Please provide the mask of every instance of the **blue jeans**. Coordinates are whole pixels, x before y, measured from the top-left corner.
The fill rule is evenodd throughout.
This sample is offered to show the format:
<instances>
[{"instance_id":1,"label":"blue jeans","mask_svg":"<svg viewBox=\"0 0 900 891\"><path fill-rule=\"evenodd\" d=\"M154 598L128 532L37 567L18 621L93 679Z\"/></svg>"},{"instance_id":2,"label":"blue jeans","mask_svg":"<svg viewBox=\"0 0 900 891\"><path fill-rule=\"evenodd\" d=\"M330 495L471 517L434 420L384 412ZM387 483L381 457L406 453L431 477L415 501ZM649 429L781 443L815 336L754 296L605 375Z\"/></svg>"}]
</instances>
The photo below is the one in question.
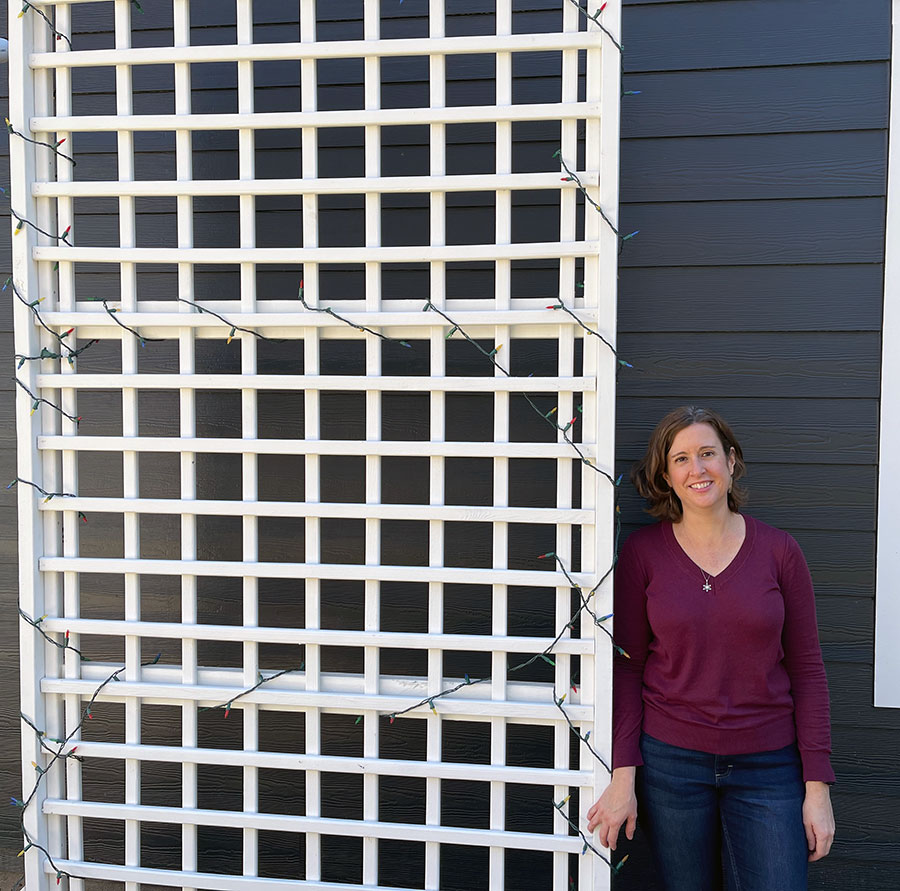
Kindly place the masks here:
<instances>
[{"instance_id":1,"label":"blue jeans","mask_svg":"<svg viewBox=\"0 0 900 891\"><path fill-rule=\"evenodd\" d=\"M723 756L677 747L643 734L640 741L644 765L637 770L638 817L649 839L664 891L720 891L723 887L723 872L729 891L807 891L808 848L801 815L805 792L799 755L795 745L768 752Z\"/></svg>"}]
</instances>

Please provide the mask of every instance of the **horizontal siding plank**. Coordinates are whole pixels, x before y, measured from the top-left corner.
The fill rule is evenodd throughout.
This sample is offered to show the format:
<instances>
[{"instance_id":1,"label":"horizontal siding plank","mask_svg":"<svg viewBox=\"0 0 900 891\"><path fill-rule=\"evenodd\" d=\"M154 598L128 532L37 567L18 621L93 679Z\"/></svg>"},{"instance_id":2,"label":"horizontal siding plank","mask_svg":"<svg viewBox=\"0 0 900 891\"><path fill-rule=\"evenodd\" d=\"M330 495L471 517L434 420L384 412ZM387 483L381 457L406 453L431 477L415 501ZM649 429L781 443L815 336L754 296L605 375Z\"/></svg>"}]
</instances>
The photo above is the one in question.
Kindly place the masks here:
<instances>
[{"instance_id":1,"label":"horizontal siding plank","mask_svg":"<svg viewBox=\"0 0 900 891\"><path fill-rule=\"evenodd\" d=\"M648 202L786 198L816 198L885 195L887 141L885 130L821 133L800 133L623 140L621 148L621 203Z\"/></svg>"},{"instance_id":2,"label":"horizontal siding plank","mask_svg":"<svg viewBox=\"0 0 900 891\"><path fill-rule=\"evenodd\" d=\"M625 57L626 72L749 67L890 59L890 0L871 0L854 6L854 16L848 17L846 4L838 0L779 0L777 17L771 15L772 7L768 0L733 0L729 2L686 2L675 4L643 4L626 9L623 18L623 36L627 50Z\"/></svg>"},{"instance_id":3,"label":"horizontal siding plank","mask_svg":"<svg viewBox=\"0 0 900 891\"><path fill-rule=\"evenodd\" d=\"M643 334L626 334L619 338L619 350L636 368L619 377L619 396L670 396L678 400L731 396L756 397L857 397L878 398L880 334L874 333L827 333L746 335L722 333L715 336L693 333L673 335L647 332Z\"/></svg>"},{"instance_id":4,"label":"horizontal siding plank","mask_svg":"<svg viewBox=\"0 0 900 891\"><path fill-rule=\"evenodd\" d=\"M887 126L889 71L885 62L830 65L626 75L624 89L641 91L640 97L631 97L621 105L621 131L623 138L821 131L883 128Z\"/></svg>"},{"instance_id":5,"label":"horizontal siding plank","mask_svg":"<svg viewBox=\"0 0 900 891\"><path fill-rule=\"evenodd\" d=\"M846 596L824 596L818 595L816 601L819 635L823 656L826 661L853 662L871 664L873 650L874 602L871 598ZM897 780L897 792L900 793L900 774Z\"/></svg>"},{"instance_id":6,"label":"horizontal siding plank","mask_svg":"<svg viewBox=\"0 0 900 891\"><path fill-rule=\"evenodd\" d=\"M813 399L795 398L788 401L734 397L701 400L703 405L719 412L728 420L739 440L748 464L765 463L796 464L875 464L877 460L878 399ZM643 455L650 433L655 425L674 405L671 399L650 396L619 399L616 418L617 443L616 447L617 461L635 462Z\"/></svg>"},{"instance_id":7,"label":"horizontal siding plank","mask_svg":"<svg viewBox=\"0 0 900 891\"><path fill-rule=\"evenodd\" d=\"M880 331L883 299L883 266L874 263L849 265L710 266L706 267L670 266L621 268L619 282L618 323L620 332L783 331Z\"/></svg>"},{"instance_id":8,"label":"horizontal siding plank","mask_svg":"<svg viewBox=\"0 0 900 891\"><path fill-rule=\"evenodd\" d=\"M872 706L874 685L874 671L871 665L856 663L846 663L831 661L826 666L831 694L832 724L836 726L891 730L895 735L900 733L900 709L892 708L876 708Z\"/></svg>"},{"instance_id":9,"label":"horizontal siding plank","mask_svg":"<svg viewBox=\"0 0 900 891\"><path fill-rule=\"evenodd\" d=\"M872 794L846 791L838 781L832 789L834 808L842 829L836 834L833 850L838 857L844 855L893 863L895 872L900 871L900 847L896 843L896 821L891 819L885 820L885 816L900 814L900 795L891 795L885 791L879 792L877 805L873 806Z\"/></svg>"},{"instance_id":10,"label":"horizontal siding plank","mask_svg":"<svg viewBox=\"0 0 900 891\"><path fill-rule=\"evenodd\" d=\"M745 479L752 493L752 508L748 510L758 520L786 530L790 525L817 530L844 530L867 532L874 530L875 511L872 495L875 483L875 469L868 467L841 467L839 473L816 466L754 465ZM619 495L619 503L626 520L639 517L645 503L632 487L623 485ZM822 485L826 478L829 485Z\"/></svg>"},{"instance_id":11,"label":"horizontal siding plank","mask_svg":"<svg viewBox=\"0 0 900 891\"><path fill-rule=\"evenodd\" d=\"M836 726L832 732L832 762L840 786L852 793L868 793L878 795L882 790L893 795L900 794L900 774L897 770L896 737L893 731L841 726Z\"/></svg>"},{"instance_id":12,"label":"horizontal siding plank","mask_svg":"<svg viewBox=\"0 0 900 891\"><path fill-rule=\"evenodd\" d=\"M814 263L879 263L883 260L885 203L883 198L805 199L804 200L635 204L622 208L620 230L625 233L640 229L640 236L628 242L620 257L620 267L701 265L705 266Z\"/></svg>"}]
</instances>

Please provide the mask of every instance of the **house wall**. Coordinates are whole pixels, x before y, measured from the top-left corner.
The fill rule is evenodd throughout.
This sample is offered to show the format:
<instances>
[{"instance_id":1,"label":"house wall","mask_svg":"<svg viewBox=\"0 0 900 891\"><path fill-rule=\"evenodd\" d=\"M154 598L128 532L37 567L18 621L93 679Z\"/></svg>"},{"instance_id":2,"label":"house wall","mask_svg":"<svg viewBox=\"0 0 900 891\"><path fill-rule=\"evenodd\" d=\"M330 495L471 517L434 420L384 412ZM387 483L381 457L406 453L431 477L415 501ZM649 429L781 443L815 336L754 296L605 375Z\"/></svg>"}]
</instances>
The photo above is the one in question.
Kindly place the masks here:
<instances>
[{"instance_id":1,"label":"house wall","mask_svg":"<svg viewBox=\"0 0 900 891\"><path fill-rule=\"evenodd\" d=\"M851 6L834 0L746 0L624 3L625 89L642 91L622 99L622 230L642 232L627 243L620 259L619 349L635 367L619 377L618 470L627 473L657 418L673 405L697 401L721 411L734 425L749 464L750 513L794 533L805 550L816 585L820 632L832 694L837 838L831 857L811 869L810 888L895 889L900 883L900 776L895 760L900 744L900 711L871 707L876 460L890 30L889 0L861 0ZM11 756L0 761L0 784L13 792L19 785L16 629L14 620L0 624L0 736ZM0 516L0 596L11 611L15 601L15 519L12 500ZM0 479L14 477L13 393L8 382L0 383ZM205 43L229 31L227 3L192 2L192 22ZM651 890L657 886L643 841L638 837L617 888ZM266 40L296 39L296 26L285 20L283 0L256 0L267 21L261 34ZM100 4L79 9L75 19L84 46L109 44ZM196 99L211 110L226 110L233 94L215 72L197 87ZM13 865L19 844L15 811L0 814L0 865ZM480 0L450 0L459 28L480 27L491 4ZM146 15L135 24L161 43L167 26L166 2L145 2ZM148 142L140 160L150 177L171 166L171 145ZM143 230L150 243L172 231L165 207L148 205ZM217 142L204 154L205 176L225 175L235 155ZM114 146L98 141L77 146L79 163L101 170ZM553 22L562 0L522 0L518 14ZM647 521L636 496L624 485L621 500L626 533ZM86 205L75 225L95 234L112 223L105 207ZM146 112L165 105L169 86L149 75L142 88ZM83 103L108 107L108 88L88 77L76 85ZM461 136L460 164L493 152L472 129ZM7 363L13 362L9 301L0 301L0 348ZM391 12L398 31L410 26L425 5L410 0ZM355 2L348 1L333 14L332 37L354 27ZM271 100L296 88L288 65L272 73ZM552 135L538 133L521 148L537 158L553 152ZM287 167L295 162L291 145L272 145L266 162ZM470 94L485 88L485 75L462 71L457 89ZM391 155L401 168L422 151L413 137ZM292 209L274 207L262 231L276 233ZM486 211L471 203L459 209L464 225L479 225ZM398 207L398 231L417 224L418 207ZM335 71L334 96L353 89L355 73ZM146 281L147 296L161 297L172 285L163 275ZM336 145L331 156L336 165L353 164L353 147ZM114 295L115 283L99 277L86 279L97 294ZM210 206L210 225L229 226L228 207ZM354 224L355 207L334 207L338 227ZM270 286L288 288L295 273L287 268L272 278ZM521 77L534 89L554 73L539 71ZM399 72L406 89L417 89L419 74ZM1 268L9 268L9 242L0 238ZM473 292L484 285L475 269L470 273ZM227 277L211 276L209 288L220 288ZM335 288L353 287L350 273ZM9 161L3 134L2 163Z\"/></svg>"},{"instance_id":2,"label":"house wall","mask_svg":"<svg viewBox=\"0 0 900 891\"><path fill-rule=\"evenodd\" d=\"M710 405L733 423L749 465L750 514L792 532L804 549L815 581L820 634L832 698L837 836L831 856L811 868L810 888L895 888L900 882L900 835L894 815L900 811L900 778L895 757L900 745L900 710L873 709L874 544L891 4L885 0L865 0L848 9L837 2L810 3L799 0L629 3L625 2L625 89L643 91L622 101L622 218L625 231L641 228L620 259L619 349L637 367L620 377L617 419L620 472L638 456L650 428L670 406L690 402ZM637 498L626 487L621 504L629 529L644 521ZM647 859L640 856L622 887L641 888Z\"/></svg>"}]
</instances>

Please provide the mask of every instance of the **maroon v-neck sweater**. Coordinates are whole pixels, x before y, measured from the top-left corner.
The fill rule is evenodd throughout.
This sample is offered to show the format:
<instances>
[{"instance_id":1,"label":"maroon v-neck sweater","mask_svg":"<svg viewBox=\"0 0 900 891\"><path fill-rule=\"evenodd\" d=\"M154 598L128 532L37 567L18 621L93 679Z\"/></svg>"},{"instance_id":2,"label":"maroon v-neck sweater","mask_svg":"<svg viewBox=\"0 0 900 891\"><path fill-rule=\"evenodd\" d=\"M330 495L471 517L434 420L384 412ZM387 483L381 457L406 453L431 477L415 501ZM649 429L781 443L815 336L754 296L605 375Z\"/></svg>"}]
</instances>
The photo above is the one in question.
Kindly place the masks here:
<instances>
[{"instance_id":1,"label":"maroon v-neck sweater","mask_svg":"<svg viewBox=\"0 0 900 891\"><path fill-rule=\"evenodd\" d=\"M746 516L745 540L729 567L710 579L711 591L704 591L705 575L678 544L670 522L661 522L632 533L623 547L615 575L615 637L632 659L617 657L614 669L614 767L642 764L638 741L641 730L671 745L724 755L776 750L797 740L805 780L835 781L829 759L830 747L829 701L825 673L818 640L813 588L807 565L797 542L788 534Z\"/></svg>"}]
</instances>

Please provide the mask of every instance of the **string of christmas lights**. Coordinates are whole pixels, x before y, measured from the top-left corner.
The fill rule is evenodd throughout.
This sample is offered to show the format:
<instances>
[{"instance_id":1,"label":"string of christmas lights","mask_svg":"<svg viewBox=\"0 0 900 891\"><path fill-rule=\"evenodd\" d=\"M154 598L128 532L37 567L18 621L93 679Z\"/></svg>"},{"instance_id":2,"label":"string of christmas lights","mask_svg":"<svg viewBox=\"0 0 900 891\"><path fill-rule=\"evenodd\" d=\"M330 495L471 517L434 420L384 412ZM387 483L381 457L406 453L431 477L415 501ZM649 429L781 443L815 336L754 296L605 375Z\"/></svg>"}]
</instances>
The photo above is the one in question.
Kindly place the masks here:
<instances>
[{"instance_id":1,"label":"string of christmas lights","mask_svg":"<svg viewBox=\"0 0 900 891\"><path fill-rule=\"evenodd\" d=\"M608 37L619 52L620 64L620 84L624 82L624 47L604 25L599 19L608 4L606 1L592 14L588 12L587 8L581 6L578 0L569 0L582 14L588 22L595 24ZM641 90L622 90L620 95L624 96L641 94Z\"/></svg>"},{"instance_id":2,"label":"string of christmas lights","mask_svg":"<svg viewBox=\"0 0 900 891\"><path fill-rule=\"evenodd\" d=\"M94 298L99 299L107 313L117 325L137 338L142 348L149 342L164 342L164 338L154 338L143 336L136 330L123 323L116 315L120 311L116 308L110 308L106 299Z\"/></svg>"},{"instance_id":3,"label":"string of christmas lights","mask_svg":"<svg viewBox=\"0 0 900 891\"><path fill-rule=\"evenodd\" d=\"M557 411L557 406L544 413L536 404L527 393L522 393L529 406L547 423L559 432L565 441L578 455L582 463L604 477L616 488L621 482L621 476L616 478L600 468L589 458L584 453L568 434L569 429L577 422L578 416L573 417L564 427L552 419ZM498 362L495 357L503 345L495 346L491 351L486 350L457 323L443 311L428 300L423 308L423 312L430 311L437 313L450 324L451 328L446 337L448 339L458 332L483 355L506 377L512 377L511 373ZM577 411L581 412L580 405Z\"/></svg>"},{"instance_id":4,"label":"string of christmas lights","mask_svg":"<svg viewBox=\"0 0 900 891\"><path fill-rule=\"evenodd\" d=\"M615 561L590 591L587 598L582 597L582 604L547 647L524 661L508 669L507 674L512 674L528 667L541 660L555 667L552 655L555 648L569 630L574 628L582 612L586 610L588 602L614 569ZM463 681L439 693L426 697L403 709L389 714L390 723L394 724L394 719L427 705L433 713L438 714L434 702L447 697L468 686L489 682L492 678L488 676L475 679L466 674ZM618 652L625 653L622 649L616 645L610 632L598 623L612 617L612 613L600 619L592 612L596 623L610 638ZM595 757L610 770L603 758L594 751ZM573 582L567 572L565 573L572 586L580 590L580 586ZM574 731L574 727L566 714L566 719ZM576 730L576 735L585 740Z\"/></svg>"},{"instance_id":5,"label":"string of christmas lights","mask_svg":"<svg viewBox=\"0 0 900 891\"><path fill-rule=\"evenodd\" d=\"M63 492L49 492L39 485L29 480L24 479L20 477L15 477L5 488L9 490L18 483L24 484L32 487L40 493L45 496L44 501L45 503L49 501L54 497L76 497L73 493Z\"/></svg>"},{"instance_id":6,"label":"string of christmas lights","mask_svg":"<svg viewBox=\"0 0 900 891\"><path fill-rule=\"evenodd\" d=\"M589 204L593 206L616 236L619 244L619 253L621 253L624 243L639 234L640 230L636 230L625 236L620 235L620 231L612 222L602 208L600 204L592 198L576 173L569 168L562 156L560 148L553 155L560 163L567 175L561 181L566 182L573 182Z\"/></svg>"},{"instance_id":7,"label":"string of christmas lights","mask_svg":"<svg viewBox=\"0 0 900 891\"><path fill-rule=\"evenodd\" d=\"M586 325L571 309L561 302L557 304L550 305L546 308L556 310L562 310L573 318L577 323L585 332L598 338L606 345L616 359L619 365L629 368L633 368L633 365L625 360L620 358L617 351L607 339L602 334Z\"/></svg>"},{"instance_id":8,"label":"string of christmas lights","mask_svg":"<svg viewBox=\"0 0 900 891\"><path fill-rule=\"evenodd\" d=\"M600 17L609 3L605 2L592 14L589 13L586 7L582 7L577 0L569 0L569 2L577 8L588 21L596 25L609 38L620 54L624 54L624 49L622 45L614 36L603 24L600 20Z\"/></svg>"},{"instance_id":9,"label":"string of christmas lights","mask_svg":"<svg viewBox=\"0 0 900 891\"><path fill-rule=\"evenodd\" d=\"M6 487L7 491L19 483L21 483L32 487L43 496L45 496L43 500L45 504L55 497L76 497L73 493L61 492L49 492L34 482L16 476ZM77 517L87 524L87 516L82 512L77 510Z\"/></svg>"},{"instance_id":10,"label":"string of christmas lights","mask_svg":"<svg viewBox=\"0 0 900 891\"><path fill-rule=\"evenodd\" d=\"M7 116L5 123L9 134L14 135L36 146L43 146L49 148L58 156L68 161L74 166L77 164L74 158L63 152L59 151L59 146L66 141L65 137L57 141L55 144L36 140L15 129Z\"/></svg>"},{"instance_id":11,"label":"string of christmas lights","mask_svg":"<svg viewBox=\"0 0 900 891\"><path fill-rule=\"evenodd\" d=\"M200 712L222 709L225 710L224 718L228 718L234 702L246 696L266 684L286 674L303 670L305 666L305 662L301 662L300 666L296 668L287 668L268 676L263 675L261 671L257 673L258 677L257 683L235 695L225 702L214 706L210 706L199 709Z\"/></svg>"},{"instance_id":12,"label":"string of christmas lights","mask_svg":"<svg viewBox=\"0 0 900 891\"><path fill-rule=\"evenodd\" d=\"M61 241L71 247L72 243L67 239L72 227L70 225L60 234L55 234L40 227L26 218L20 215L12 208L10 208L10 213L18 221L12 236L18 235L26 225L39 233L55 240L57 244Z\"/></svg>"},{"instance_id":13,"label":"string of christmas lights","mask_svg":"<svg viewBox=\"0 0 900 891\"><path fill-rule=\"evenodd\" d=\"M41 316L38 306L45 298L38 298L32 301L28 301L21 295L14 282L12 276L9 276L0 291L4 291L10 286L16 298L30 309L36 320L51 336L55 338L61 347L67 351L65 357L70 365L74 365L75 359L86 350L101 341L95 339L87 342L84 346L73 350L64 339L76 329L72 328L61 334L51 328L46 324ZM21 368L25 361L47 358L60 358L64 356L45 356L43 348L40 356L32 357L23 357L18 353L15 358L20 361L17 367Z\"/></svg>"},{"instance_id":14,"label":"string of christmas lights","mask_svg":"<svg viewBox=\"0 0 900 891\"><path fill-rule=\"evenodd\" d=\"M50 29L51 33L55 35L57 40L64 40L68 44L69 50L73 50L72 42L68 36L57 30L50 18L40 9L25 0L23 7L17 17L22 18L28 11L33 11L45 21Z\"/></svg>"},{"instance_id":15,"label":"string of christmas lights","mask_svg":"<svg viewBox=\"0 0 900 891\"><path fill-rule=\"evenodd\" d=\"M568 814L563 809L568 802L571 796L567 796L560 802L554 802L553 805L563 817L567 823L581 838L584 844L582 851L583 854L590 850L604 861L610 867L614 874L618 874L628 859L629 855L625 855L615 864L598 849L593 844L590 840L578 826L569 819ZM570 884L573 882L570 877Z\"/></svg>"},{"instance_id":16,"label":"string of christmas lights","mask_svg":"<svg viewBox=\"0 0 900 891\"><path fill-rule=\"evenodd\" d=\"M73 422L77 425L82 420L82 416L75 416L67 412L60 406L43 397L34 394L18 377L12 378L20 388L21 387L33 400L31 412L32 416L36 412L42 402Z\"/></svg>"},{"instance_id":17,"label":"string of christmas lights","mask_svg":"<svg viewBox=\"0 0 900 891\"><path fill-rule=\"evenodd\" d=\"M88 657L84 656L80 650L70 643L70 635L68 629L65 633L63 644L52 637L41 627L41 623L48 617L48 613L35 620L31 617L19 607L18 610L20 617L28 624L37 630L46 641L63 651L70 650L76 653L82 661L91 661Z\"/></svg>"},{"instance_id":18,"label":"string of christmas lights","mask_svg":"<svg viewBox=\"0 0 900 891\"><path fill-rule=\"evenodd\" d=\"M58 867L48 849L33 838L25 825L25 813L37 794L44 779L57 762L72 757L82 761L81 756L75 755L77 745L67 750L66 747L80 731L86 719L92 719L92 709L99 695L108 684L119 680L119 675L127 669L125 665L110 674L94 691L89 701L82 711L80 719L68 734L62 739L51 738L28 717L23 713L19 713L22 719L37 735L40 747L51 756L48 764L43 767L33 761L32 765L36 772L36 780L28 796L22 799L11 797L12 805L21 809L20 826L24 841L24 846L17 856L22 856L33 847L45 855L56 875L56 884L60 884L62 878L72 879L78 877ZM162 653L158 653L154 659L141 663L141 667L158 663ZM59 748L55 750L46 744L45 739L59 744ZM72 646L60 648L75 650L84 661L84 656ZM37 626L36 622L29 620L29 624ZM20 609L20 614L24 618L28 618ZM68 643L68 631L65 637ZM58 642L50 641L60 646Z\"/></svg>"},{"instance_id":19,"label":"string of christmas lights","mask_svg":"<svg viewBox=\"0 0 900 891\"><path fill-rule=\"evenodd\" d=\"M359 325L339 315L331 307L314 307L307 303L304 297L303 279L299 286L299 298L301 303L308 311L328 314L347 325L358 330L365 332L379 338L383 341L397 343L406 348L413 348L408 342L392 338L366 326Z\"/></svg>"},{"instance_id":20,"label":"string of christmas lights","mask_svg":"<svg viewBox=\"0 0 900 891\"><path fill-rule=\"evenodd\" d=\"M178 297L177 300L193 307L199 311L213 316L221 321L230 327L230 332L226 340L226 344L230 344L238 331L246 333L265 341L279 343L283 343L284 340L265 336L254 330L236 325L221 315L188 299Z\"/></svg>"}]
</instances>

